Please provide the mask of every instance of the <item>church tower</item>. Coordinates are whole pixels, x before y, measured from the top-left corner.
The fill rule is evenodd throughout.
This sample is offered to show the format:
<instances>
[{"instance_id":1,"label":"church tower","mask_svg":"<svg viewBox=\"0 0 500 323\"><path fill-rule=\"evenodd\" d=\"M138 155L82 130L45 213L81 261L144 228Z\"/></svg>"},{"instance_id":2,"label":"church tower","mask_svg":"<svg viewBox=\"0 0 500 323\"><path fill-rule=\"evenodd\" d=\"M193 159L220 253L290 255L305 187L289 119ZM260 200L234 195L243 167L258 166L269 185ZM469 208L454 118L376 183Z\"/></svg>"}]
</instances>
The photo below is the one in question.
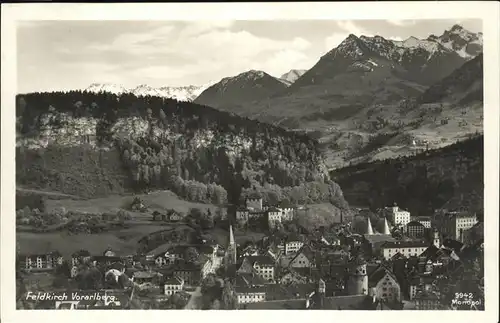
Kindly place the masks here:
<instances>
[{"instance_id":1,"label":"church tower","mask_svg":"<svg viewBox=\"0 0 500 323\"><path fill-rule=\"evenodd\" d=\"M347 287L349 295L368 295L368 284L367 267L366 262L363 257L358 255L350 264L349 268L348 279L348 283Z\"/></svg>"},{"instance_id":2,"label":"church tower","mask_svg":"<svg viewBox=\"0 0 500 323\"><path fill-rule=\"evenodd\" d=\"M440 249L441 247L441 243L439 233L437 229L434 229L433 236L433 244L436 248Z\"/></svg>"},{"instance_id":3,"label":"church tower","mask_svg":"<svg viewBox=\"0 0 500 323\"><path fill-rule=\"evenodd\" d=\"M367 233L365 234L372 235L374 234L373 229L371 223L370 217L368 217L368 222Z\"/></svg>"},{"instance_id":4,"label":"church tower","mask_svg":"<svg viewBox=\"0 0 500 323\"><path fill-rule=\"evenodd\" d=\"M229 232L229 243L226 252L225 257L226 263L226 267L231 265L236 264L237 256L237 252L236 245L233 233L232 225L230 225Z\"/></svg>"}]
</instances>

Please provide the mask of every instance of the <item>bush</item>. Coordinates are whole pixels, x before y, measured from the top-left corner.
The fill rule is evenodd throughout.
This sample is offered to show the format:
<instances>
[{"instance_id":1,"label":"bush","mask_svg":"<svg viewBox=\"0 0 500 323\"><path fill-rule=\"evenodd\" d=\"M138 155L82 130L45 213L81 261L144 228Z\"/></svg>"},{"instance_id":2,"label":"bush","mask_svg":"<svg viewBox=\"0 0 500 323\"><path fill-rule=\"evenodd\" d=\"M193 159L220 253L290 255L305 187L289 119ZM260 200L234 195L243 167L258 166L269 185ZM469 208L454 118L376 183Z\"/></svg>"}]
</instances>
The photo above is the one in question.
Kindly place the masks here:
<instances>
[{"instance_id":1,"label":"bush","mask_svg":"<svg viewBox=\"0 0 500 323\"><path fill-rule=\"evenodd\" d=\"M121 209L117 212L117 216L120 221L132 220L132 216L130 212L129 212L125 210Z\"/></svg>"}]
</instances>

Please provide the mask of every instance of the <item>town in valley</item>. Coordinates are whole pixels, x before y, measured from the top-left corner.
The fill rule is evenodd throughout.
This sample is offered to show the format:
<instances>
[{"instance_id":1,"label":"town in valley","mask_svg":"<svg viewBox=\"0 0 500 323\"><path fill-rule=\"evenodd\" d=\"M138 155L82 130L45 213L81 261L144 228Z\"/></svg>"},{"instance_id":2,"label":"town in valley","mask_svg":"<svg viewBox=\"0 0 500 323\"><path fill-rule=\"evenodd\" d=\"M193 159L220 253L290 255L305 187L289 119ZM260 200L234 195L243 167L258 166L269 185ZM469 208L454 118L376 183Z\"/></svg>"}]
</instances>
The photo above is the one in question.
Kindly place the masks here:
<instances>
[{"instance_id":1,"label":"town in valley","mask_svg":"<svg viewBox=\"0 0 500 323\"><path fill-rule=\"evenodd\" d=\"M209 310L485 310L484 255L484 224L489 220L484 208L483 61L482 23L481 19L404 21L385 20L360 21L126 21L24 21L17 26L18 62L18 92L16 98L16 246L16 309L89 310L98 309Z\"/></svg>"},{"instance_id":2,"label":"town in valley","mask_svg":"<svg viewBox=\"0 0 500 323\"><path fill-rule=\"evenodd\" d=\"M475 214L463 211L440 210L428 217L415 217L395 204L380 210L377 216L383 224L379 232L367 216L366 231L361 233L352 232L352 217L341 217L339 222L309 232L295 221L295 213L301 208L287 202L275 206L265 205L257 192L246 198L245 204L237 208L232 221L228 221L229 214L223 214L218 218L194 209L182 219L176 212L151 214L151 223L165 222L180 226L208 218L227 227L227 243L222 245L198 237L197 243L176 243L168 240L168 232L157 231L141 239L152 241L158 236L162 237L161 245L149 251L126 255L119 250L105 249L98 255L83 249L76 250L66 259L56 249L48 253L19 255L17 265L18 275L22 276L24 295L36 294L37 285L26 284L40 276L52 276L54 284L37 292L65 293L71 285L79 297L32 301L28 296L17 305L46 309L321 309L344 310L441 310L449 309L480 310L484 307L482 224ZM235 233L250 228L262 228L265 235L259 240L248 240L244 243L237 243ZM137 198L133 207L147 213L147 207ZM102 299L84 296L96 293L102 294Z\"/></svg>"}]
</instances>

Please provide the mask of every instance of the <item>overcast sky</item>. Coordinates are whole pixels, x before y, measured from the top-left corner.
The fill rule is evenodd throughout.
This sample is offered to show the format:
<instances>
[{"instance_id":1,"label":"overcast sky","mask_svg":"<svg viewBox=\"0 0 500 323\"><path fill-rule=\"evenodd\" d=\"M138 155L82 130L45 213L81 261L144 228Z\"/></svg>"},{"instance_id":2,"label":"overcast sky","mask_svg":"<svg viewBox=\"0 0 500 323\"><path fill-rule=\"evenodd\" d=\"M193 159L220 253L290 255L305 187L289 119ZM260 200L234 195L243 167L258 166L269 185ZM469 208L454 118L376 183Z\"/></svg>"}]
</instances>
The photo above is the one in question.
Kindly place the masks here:
<instances>
[{"instance_id":1,"label":"overcast sky","mask_svg":"<svg viewBox=\"0 0 500 323\"><path fill-rule=\"evenodd\" d=\"M335 47L351 33L357 35L380 35L386 38L405 39L411 36L425 38L432 34L440 35L457 22L472 32L482 31L480 20L415 20L397 21L374 20L354 21L289 20L285 21L208 21L204 22L170 21L166 22L152 21L57 21L25 22L18 25L17 36L18 92L64 90L85 88L92 83L117 83L129 88L144 83L155 87L168 86L200 85L252 69L262 70L277 77L291 69L307 69L313 66L323 54Z\"/></svg>"}]
</instances>

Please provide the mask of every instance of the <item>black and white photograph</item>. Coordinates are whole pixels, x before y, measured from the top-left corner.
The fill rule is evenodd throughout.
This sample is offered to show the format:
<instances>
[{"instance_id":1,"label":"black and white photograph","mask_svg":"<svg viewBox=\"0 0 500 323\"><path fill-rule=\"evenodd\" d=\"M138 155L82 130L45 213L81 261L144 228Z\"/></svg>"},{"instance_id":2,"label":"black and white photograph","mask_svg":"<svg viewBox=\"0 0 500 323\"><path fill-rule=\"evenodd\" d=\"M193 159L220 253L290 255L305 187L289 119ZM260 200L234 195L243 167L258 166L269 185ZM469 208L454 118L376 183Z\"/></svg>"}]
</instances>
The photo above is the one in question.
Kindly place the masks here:
<instances>
[{"instance_id":1,"label":"black and white photograph","mask_svg":"<svg viewBox=\"0 0 500 323\"><path fill-rule=\"evenodd\" d=\"M433 311L498 312L497 300L486 296L498 292L498 266L498 120L488 121L498 117L498 100L486 104L485 93L498 79L489 84L485 74L497 65L488 65L486 49L499 45L487 41L498 36L477 14L424 18L399 16L320 19L306 18L244 19L228 14L200 19L115 19L90 19L74 9L75 18L45 19L21 19L13 21L14 57L10 82L2 74L2 98L5 85L12 88L8 107L2 102L2 138L8 131L12 140L2 145L2 279L15 284L15 291L1 292L16 307L8 311L43 310L204 310L244 310ZM12 183L4 183L4 145L9 146ZM488 155L495 169L485 167L487 142L494 143ZM496 182L489 192L497 202L485 202L485 186ZM3 230L9 224L13 239L7 242ZM237 4L217 4L234 10L242 10ZM11 200L12 207L4 211L4 198ZM3 189L13 183L9 198ZM9 273L3 267L6 262L11 263Z\"/></svg>"}]
</instances>

